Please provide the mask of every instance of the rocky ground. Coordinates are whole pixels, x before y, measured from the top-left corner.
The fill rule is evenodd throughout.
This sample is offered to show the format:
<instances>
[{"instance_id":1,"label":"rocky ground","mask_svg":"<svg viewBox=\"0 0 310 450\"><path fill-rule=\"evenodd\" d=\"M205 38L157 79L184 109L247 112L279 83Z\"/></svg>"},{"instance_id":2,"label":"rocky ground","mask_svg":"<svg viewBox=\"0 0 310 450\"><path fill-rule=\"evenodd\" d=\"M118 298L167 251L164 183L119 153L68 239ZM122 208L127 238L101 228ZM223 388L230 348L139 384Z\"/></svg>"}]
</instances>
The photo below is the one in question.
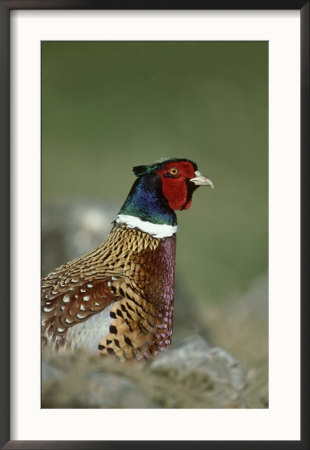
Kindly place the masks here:
<instances>
[{"instance_id":1,"label":"rocky ground","mask_svg":"<svg viewBox=\"0 0 310 450\"><path fill-rule=\"evenodd\" d=\"M159 355L151 361L130 363L124 364L91 355L81 351L73 355L62 355L56 357L45 353L42 362L42 408L245 408L249 406L247 402L247 380L246 373L240 362L227 352L220 348L210 347L201 336L190 336L179 345Z\"/></svg>"}]
</instances>

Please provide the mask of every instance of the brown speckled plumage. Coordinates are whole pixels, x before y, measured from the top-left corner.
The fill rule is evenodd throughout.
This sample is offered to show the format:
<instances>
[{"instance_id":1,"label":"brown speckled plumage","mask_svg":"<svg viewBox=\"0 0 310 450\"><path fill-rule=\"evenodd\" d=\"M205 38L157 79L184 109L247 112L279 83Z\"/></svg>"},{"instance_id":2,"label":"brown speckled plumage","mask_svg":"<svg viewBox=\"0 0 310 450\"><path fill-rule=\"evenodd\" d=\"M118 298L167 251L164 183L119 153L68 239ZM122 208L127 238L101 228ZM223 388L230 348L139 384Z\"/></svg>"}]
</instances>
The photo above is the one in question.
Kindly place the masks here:
<instances>
[{"instance_id":1,"label":"brown speckled plumage","mask_svg":"<svg viewBox=\"0 0 310 450\"><path fill-rule=\"evenodd\" d=\"M58 268L42 280L42 308L44 316L43 327L43 339L45 343L49 338L56 347L69 347L73 344L67 339L68 329L86 320L91 316L101 311L109 304L114 303L110 312L111 321L109 334L103 337L98 346L101 354L116 354L120 359L141 358L155 354L169 345L172 332L174 284L175 236L162 239L157 239L135 228L131 229L124 226L114 226L107 240L93 251Z\"/></svg>"}]
</instances>

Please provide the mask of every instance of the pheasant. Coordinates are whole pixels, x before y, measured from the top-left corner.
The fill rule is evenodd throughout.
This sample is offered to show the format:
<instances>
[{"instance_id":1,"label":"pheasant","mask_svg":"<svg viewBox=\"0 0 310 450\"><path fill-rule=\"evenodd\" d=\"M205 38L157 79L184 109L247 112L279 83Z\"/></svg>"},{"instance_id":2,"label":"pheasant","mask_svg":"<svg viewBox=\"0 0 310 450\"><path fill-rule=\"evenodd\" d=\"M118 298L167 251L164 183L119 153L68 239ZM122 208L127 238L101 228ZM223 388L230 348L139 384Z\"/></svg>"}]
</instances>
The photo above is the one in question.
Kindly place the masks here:
<instances>
[{"instance_id":1,"label":"pheasant","mask_svg":"<svg viewBox=\"0 0 310 450\"><path fill-rule=\"evenodd\" d=\"M187 159L162 159L150 165L142 165L132 168L137 178L113 224L112 230L105 241L92 251L85 255L59 267L42 279L42 335L43 345L47 345L57 350L73 351L81 346L101 355L114 355L122 361L127 360L148 358L167 348L171 342L173 322L175 263L177 220L175 210L186 210L191 206L193 192L201 185L213 187L213 182L199 172L195 163Z\"/></svg>"}]
</instances>

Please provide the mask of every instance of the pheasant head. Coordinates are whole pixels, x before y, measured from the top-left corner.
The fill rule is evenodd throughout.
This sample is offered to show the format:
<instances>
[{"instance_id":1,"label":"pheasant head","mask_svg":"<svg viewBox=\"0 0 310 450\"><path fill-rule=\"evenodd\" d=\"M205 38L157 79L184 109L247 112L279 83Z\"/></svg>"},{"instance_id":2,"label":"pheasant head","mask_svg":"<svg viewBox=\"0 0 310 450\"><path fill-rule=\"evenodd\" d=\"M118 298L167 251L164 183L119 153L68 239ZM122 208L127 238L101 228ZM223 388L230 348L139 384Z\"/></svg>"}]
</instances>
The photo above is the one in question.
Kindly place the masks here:
<instances>
[{"instance_id":1,"label":"pheasant head","mask_svg":"<svg viewBox=\"0 0 310 450\"><path fill-rule=\"evenodd\" d=\"M129 226L135 226L148 233L156 237L166 237L175 233L177 229L177 219L174 211L187 209L191 206L193 192L200 186L211 186L213 189L213 182L199 172L195 163L186 159L167 159L153 164L134 167L133 171L138 178L134 184L116 220L117 223L125 223Z\"/></svg>"}]
</instances>

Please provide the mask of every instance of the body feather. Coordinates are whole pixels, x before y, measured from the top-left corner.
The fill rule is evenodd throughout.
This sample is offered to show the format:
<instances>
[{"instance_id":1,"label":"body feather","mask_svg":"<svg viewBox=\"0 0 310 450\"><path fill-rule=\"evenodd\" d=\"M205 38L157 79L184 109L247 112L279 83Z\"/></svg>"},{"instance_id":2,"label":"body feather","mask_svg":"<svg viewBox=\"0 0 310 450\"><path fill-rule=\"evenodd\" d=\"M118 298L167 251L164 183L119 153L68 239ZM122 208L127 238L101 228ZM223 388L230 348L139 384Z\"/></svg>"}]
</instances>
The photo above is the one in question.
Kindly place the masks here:
<instances>
[{"instance_id":1,"label":"body feather","mask_svg":"<svg viewBox=\"0 0 310 450\"><path fill-rule=\"evenodd\" d=\"M142 357L158 351L167 346L171 336L173 313L174 272L175 250L175 236L162 239L157 239L135 228L115 225L107 240L93 251L56 269L42 280L43 341L51 343L56 347L75 348L78 335L83 340L81 330L88 327L80 325L88 319L90 327L100 328L100 323L94 320L90 323L90 317L99 313L110 305L109 314L111 322L107 336L101 335L100 348L101 354L115 354L121 359L128 359L133 356Z\"/></svg>"}]
</instances>

